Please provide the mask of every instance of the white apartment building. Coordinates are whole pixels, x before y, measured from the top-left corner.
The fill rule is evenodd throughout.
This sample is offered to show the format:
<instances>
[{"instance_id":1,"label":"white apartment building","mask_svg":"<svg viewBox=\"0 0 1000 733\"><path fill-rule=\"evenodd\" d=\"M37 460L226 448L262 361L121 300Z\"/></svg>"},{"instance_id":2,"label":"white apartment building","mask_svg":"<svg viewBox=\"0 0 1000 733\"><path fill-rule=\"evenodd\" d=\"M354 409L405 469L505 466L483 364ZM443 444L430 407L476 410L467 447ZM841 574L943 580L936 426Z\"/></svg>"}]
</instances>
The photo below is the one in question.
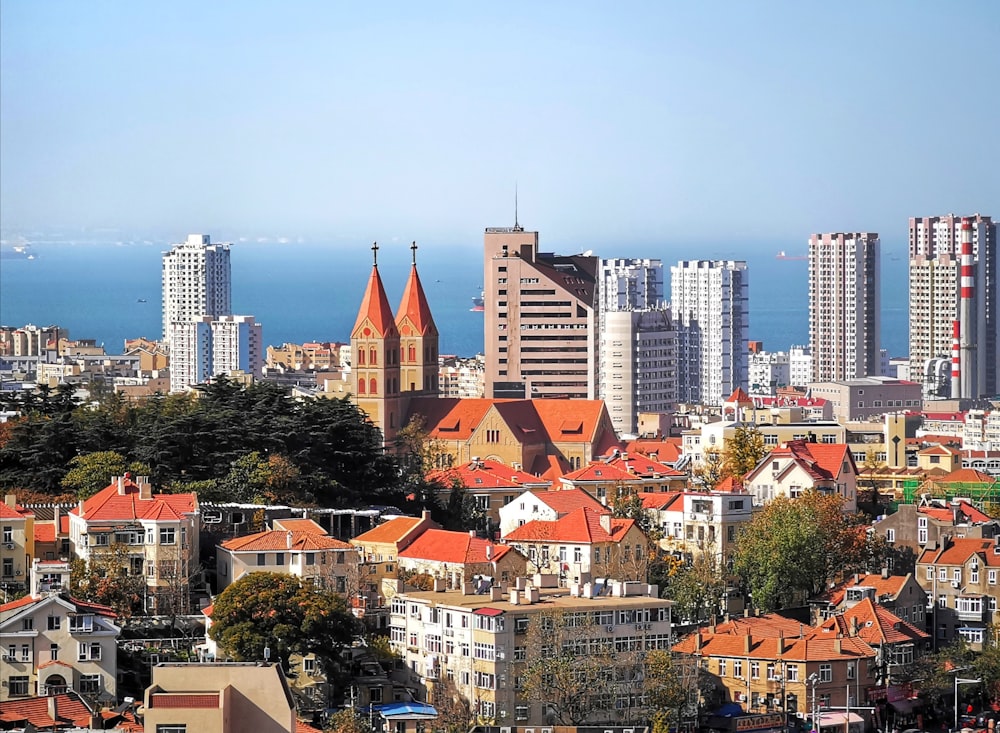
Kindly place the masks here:
<instances>
[{"instance_id":1,"label":"white apartment building","mask_svg":"<svg viewBox=\"0 0 1000 733\"><path fill-rule=\"evenodd\" d=\"M772 352L763 351L748 354L748 380L750 393L761 395L774 395L779 387L787 387L790 383L790 367L789 354L785 352Z\"/></svg>"},{"instance_id":2,"label":"white apartment building","mask_svg":"<svg viewBox=\"0 0 1000 733\"><path fill-rule=\"evenodd\" d=\"M677 333L667 309L660 310L610 311L603 314L603 328L599 337L599 398L604 400L616 432L620 435L636 433L639 413L666 413L672 411L678 398L677 367Z\"/></svg>"},{"instance_id":3,"label":"white apartment building","mask_svg":"<svg viewBox=\"0 0 1000 733\"><path fill-rule=\"evenodd\" d=\"M981 451L995 451L1000 450L1000 410L995 409L990 411L980 410L970 410L966 413L962 436L962 444L965 449Z\"/></svg>"},{"instance_id":4,"label":"white apartment building","mask_svg":"<svg viewBox=\"0 0 1000 733\"><path fill-rule=\"evenodd\" d=\"M812 353L809 345L792 345L789 350L789 373L790 385L794 386L803 387L809 384L812 380Z\"/></svg>"},{"instance_id":5,"label":"white apartment building","mask_svg":"<svg viewBox=\"0 0 1000 733\"><path fill-rule=\"evenodd\" d=\"M190 234L185 242L174 245L170 251L163 254L162 267L162 321L164 342L169 340L172 323L186 321L193 317L207 316L222 316L231 314L231 284L230 247L228 243L211 244L209 235Z\"/></svg>"},{"instance_id":6,"label":"white apartment building","mask_svg":"<svg viewBox=\"0 0 1000 733\"><path fill-rule=\"evenodd\" d=\"M942 398L954 397L950 383L953 334L953 324L960 319L961 265L961 231L963 220L970 224L973 261L972 302L970 311L973 332L983 336L975 338L973 396L997 394L1000 384L996 364L1000 359L1000 339L997 334L1000 324L1000 279L998 271L996 223L990 217L977 214L964 217L951 214L945 216L909 218L909 317L910 329L909 350L911 379L924 382L927 396Z\"/></svg>"},{"instance_id":7,"label":"white apartment building","mask_svg":"<svg viewBox=\"0 0 1000 733\"><path fill-rule=\"evenodd\" d=\"M243 372L258 379L262 374L265 360L261 325L250 315L214 317L206 315L171 324L169 340L171 361L170 368L171 392L185 391L190 386L203 383L216 375Z\"/></svg>"},{"instance_id":8,"label":"white apartment building","mask_svg":"<svg viewBox=\"0 0 1000 733\"><path fill-rule=\"evenodd\" d=\"M664 301L664 281L662 261L658 259L623 258L601 260L599 280L599 303L602 310L607 312L614 311L656 309L662 306Z\"/></svg>"},{"instance_id":9,"label":"white apartment building","mask_svg":"<svg viewBox=\"0 0 1000 733\"><path fill-rule=\"evenodd\" d=\"M749 283L747 263L743 261L693 260L680 262L671 268L671 309L678 332L678 377L679 401L694 404L717 405L737 388L747 389L748 383Z\"/></svg>"},{"instance_id":10,"label":"white apartment building","mask_svg":"<svg viewBox=\"0 0 1000 733\"><path fill-rule=\"evenodd\" d=\"M813 382L845 380L879 375L881 370L880 297L880 241L877 233L816 233L809 238L809 318L810 346L813 357Z\"/></svg>"}]
</instances>

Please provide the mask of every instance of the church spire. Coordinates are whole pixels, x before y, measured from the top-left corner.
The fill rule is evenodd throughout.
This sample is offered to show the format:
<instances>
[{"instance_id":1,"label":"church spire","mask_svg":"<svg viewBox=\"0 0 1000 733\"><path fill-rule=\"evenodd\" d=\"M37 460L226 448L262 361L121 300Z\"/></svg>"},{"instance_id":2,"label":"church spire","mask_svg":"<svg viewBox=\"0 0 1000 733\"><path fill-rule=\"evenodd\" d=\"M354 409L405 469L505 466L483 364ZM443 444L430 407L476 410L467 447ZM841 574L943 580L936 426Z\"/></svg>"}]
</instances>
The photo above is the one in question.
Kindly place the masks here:
<instances>
[{"instance_id":1,"label":"church spire","mask_svg":"<svg viewBox=\"0 0 1000 733\"><path fill-rule=\"evenodd\" d=\"M396 326L402 332L407 322L418 335L438 334L416 267L416 257L417 245L415 240L411 245L413 263L411 269L396 316Z\"/></svg>"},{"instance_id":2,"label":"church spire","mask_svg":"<svg viewBox=\"0 0 1000 733\"><path fill-rule=\"evenodd\" d=\"M378 269L377 260L378 244L374 243L372 247L373 255L373 266L367 288L362 300L352 335L357 336L359 331L367 323L373 333L367 335L380 336L398 335L392 313Z\"/></svg>"}]
</instances>

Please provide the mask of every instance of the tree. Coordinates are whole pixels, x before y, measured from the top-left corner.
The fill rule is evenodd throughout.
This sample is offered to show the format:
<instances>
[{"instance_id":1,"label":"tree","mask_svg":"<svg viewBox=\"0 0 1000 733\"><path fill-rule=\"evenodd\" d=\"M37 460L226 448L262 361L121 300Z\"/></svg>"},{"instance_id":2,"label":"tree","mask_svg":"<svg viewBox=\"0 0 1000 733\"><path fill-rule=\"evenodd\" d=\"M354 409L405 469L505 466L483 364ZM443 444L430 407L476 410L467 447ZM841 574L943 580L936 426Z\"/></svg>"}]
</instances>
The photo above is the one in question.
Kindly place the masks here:
<instances>
[{"instance_id":1,"label":"tree","mask_svg":"<svg viewBox=\"0 0 1000 733\"><path fill-rule=\"evenodd\" d=\"M720 612L727 586L727 581L719 560L715 552L706 550L684 563L667 579L665 596L675 602L674 612L678 620L694 622L706 621Z\"/></svg>"},{"instance_id":2,"label":"tree","mask_svg":"<svg viewBox=\"0 0 1000 733\"><path fill-rule=\"evenodd\" d=\"M717 447L710 447L704 451L701 464L692 470L692 478L704 489L711 490L725 477L724 470L724 452Z\"/></svg>"},{"instance_id":3,"label":"tree","mask_svg":"<svg viewBox=\"0 0 1000 733\"><path fill-rule=\"evenodd\" d=\"M152 469L146 464L135 461L129 463L124 456L115 451L98 451L77 456L70 460L71 469L62 479L60 483L62 488L75 493L79 499L86 499L108 486L114 477L123 475L127 472L141 476L148 476Z\"/></svg>"},{"instance_id":4,"label":"tree","mask_svg":"<svg viewBox=\"0 0 1000 733\"><path fill-rule=\"evenodd\" d=\"M145 612L146 582L140 559L138 568L132 566L132 557L129 546L122 543L113 543L105 548L93 548L88 561L77 558L71 559L70 593L75 598L111 607L120 618L127 619Z\"/></svg>"},{"instance_id":5,"label":"tree","mask_svg":"<svg viewBox=\"0 0 1000 733\"><path fill-rule=\"evenodd\" d=\"M734 555L734 571L739 576L758 609L768 611L800 604L807 598L824 590L829 582L880 563L885 549L879 538L867 533L867 523L861 515L842 512L843 499L837 495L809 491L796 499L781 497L770 503L749 522L741 533Z\"/></svg>"},{"instance_id":6,"label":"tree","mask_svg":"<svg viewBox=\"0 0 1000 733\"><path fill-rule=\"evenodd\" d=\"M434 683L432 694L430 701L439 715L433 729L447 733L465 733L471 729L475 723L469 701L463 697L457 688L453 680L445 678Z\"/></svg>"},{"instance_id":7,"label":"tree","mask_svg":"<svg viewBox=\"0 0 1000 733\"><path fill-rule=\"evenodd\" d=\"M684 709L689 700L691 691L691 664L675 659L668 650L652 650L647 654L644 681L644 688L651 714L653 733L667 733L672 729L678 728L683 716Z\"/></svg>"},{"instance_id":8,"label":"tree","mask_svg":"<svg viewBox=\"0 0 1000 733\"><path fill-rule=\"evenodd\" d=\"M267 646L275 651L285 665L291 653L305 654L312 653L320 659L328 676L340 665L340 650L353 639L357 626L356 620L348 611L343 597L307 583L294 576L275 573L259 572L247 574L226 588L213 603L212 625L209 634L226 652L241 661L263 660L263 650Z\"/></svg>"},{"instance_id":9,"label":"tree","mask_svg":"<svg viewBox=\"0 0 1000 733\"><path fill-rule=\"evenodd\" d=\"M330 731L334 733L373 733L373 728L367 719L360 715L352 708L346 708L332 714L324 726L324 731Z\"/></svg>"},{"instance_id":10,"label":"tree","mask_svg":"<svg viewBox=\"0 0 1000 733\"><path fill-rule=\"evenodd\" d=\"M722 478L731 477L739 481L757 465L767 452L763 435L755 425L738 425L730 439L724 441L724 446L722 466Z\"/></svg>"}]
</instances>

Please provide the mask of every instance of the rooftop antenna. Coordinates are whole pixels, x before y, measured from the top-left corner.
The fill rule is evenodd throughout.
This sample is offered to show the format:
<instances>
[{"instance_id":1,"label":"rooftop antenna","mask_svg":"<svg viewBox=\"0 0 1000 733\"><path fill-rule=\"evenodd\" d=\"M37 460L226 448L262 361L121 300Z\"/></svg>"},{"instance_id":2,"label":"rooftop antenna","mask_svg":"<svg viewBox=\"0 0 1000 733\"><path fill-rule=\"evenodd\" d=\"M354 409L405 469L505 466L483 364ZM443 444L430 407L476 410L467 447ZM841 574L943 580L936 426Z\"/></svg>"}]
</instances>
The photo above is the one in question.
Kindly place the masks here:
<instances>
[{"instance_id":1,"label":"rooftop antenna","mask_svg":"<svg viewBox=\"0 0 1000 733\"><path fill-rule=\"evenodd\" d=\"M522 231L518 221L518 188L516 180L515 183L515 218L514 231Z\"/></svg>"},{"instance_id":2,"label":"rooftop antenna","mask_svg":"<svg viewBox=\"0 0 1000 733\"><path fill-rule=\"evenodd\" d=\"M373 242L373 244L371 248L373 252L373 266L377 268L377 253L379 248L377 242Z\"/></svg>"},{"instance_id":3,"label":"rooftop antenna","mask_svg":"<svg viewBox=\"0 0 1000 733\"><path fill-rule=\"evenodd\" d=\"M415 241L411 242L412 258L412 262L415 267L416 264L416 252L418 247Z\"/></svg>"}]
</instances>

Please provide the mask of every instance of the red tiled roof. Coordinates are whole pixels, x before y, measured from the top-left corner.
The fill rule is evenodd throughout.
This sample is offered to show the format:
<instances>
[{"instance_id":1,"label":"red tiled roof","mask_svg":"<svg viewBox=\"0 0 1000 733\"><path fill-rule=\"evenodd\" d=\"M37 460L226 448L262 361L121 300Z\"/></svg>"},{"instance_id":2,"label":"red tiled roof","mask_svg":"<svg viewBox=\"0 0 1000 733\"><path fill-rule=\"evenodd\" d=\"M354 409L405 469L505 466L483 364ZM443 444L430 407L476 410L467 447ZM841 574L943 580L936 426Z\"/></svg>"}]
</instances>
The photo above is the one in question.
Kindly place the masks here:
<instances>
[{"instance_id":1,"label":"red tiled roof","mask_svg":"<svg viewBox=\"0 0 1000 733\"><path fill-rule=\"evenodd\" d=\"M638 439L627 443L626 450L630 453L641 453L648 456L655 456L657 461L673 463L681 457L681 439L666 438L661 440Z\"/></svg>"},{"instance_id":2,"label":"red tiled roof","mask_svg":"<svg viewBox=\"0 0 1000 733\"><path fill-rule=\"evenodd\" d=\"M273 529L278 529L312 533L322 535L328 534L323 527L313 520L309 519L291 518L293 519L285 519L275 520L273 524Z\"/></svg>"},{"instance_id":3,"label":"red tiled roof","mask_svg":"<svg viewBox=\"0 0 1000 733\"><path fill-rule=\"evenodd\" d=\"M887 596L895 598L905 585L910 575L891 575L884 579L881 574L868 574L863 576L859 575L857 581L852 577L849 581L839 584L817 597L817 600L826 601L838 607L844 600L846 593L846 589L860 586L873 588L876 598Z\"/></svg>"},{"instance_id":4,"label":"red tiled roof","mask_svg":"<svg viewBox=\"0 0 1000 733\"><path fill-rule=\"evenodd\" d=\"M410 413L412 416L419 415L424 418L424 423L429 437L435 439L465 441L469 440L487 412L491 409L495 401L491 399L418 397L411 401Z\"/></svg>"},{"instance_id":5,"label":"red tiled roof","mask_svg":"<svg viewBox=\"0 0 1000 733\"><path fill-rule=\"evenodd\" d=\"M58 660L50 659L37 665L39 669L47 668L47 667L56 665L72 669L72 666L65 662Z\"/></svg>"},{"instance_id":6,"label":"red tiled roof","mask_svg":"<svg viewBox=\"0 0 1000 733\"><path fill-rule=\"evenodd\" d=\"M601 542L619 542L631 527L635 525L635 520L610 517L610 533L601 524L601 514L607 515L607 509L602 514L586 507L582 507L555 521L534 520L514 529L503 538L508 541L533 541L542 540L572 542L583 544L589 544Z\"/></svg>"},{"instance_id":7,"label":"red tiled roof","mask_svg":"<svg viewBox=\"0 0 1000 733\"><path fill-rule=\"evenodd\" d=\"M994 549L995 542L991 539L963 538L950 539L943 547L932 549L925 549L916 562L939 565L962 565L974 555L979 555L987 566L1000 567L1000 555L995 554Z\"/></svg>"},{"instance_id":8,"label":"red tiled roof","mask_svg":"<svg viewBox=\"0 0 1000 733\"><path fill-rule=\"evenodd\" d=\"M954 484L961 483L991 485L999 479L986 473L970 468L960 468L934 481L938 483L945 484Z\"/></svg>"},{"instance_id":9,"label":"red tiled roof","mask_svg":"<svg viewBox=\"0 0 1000 733\"><path fill-rule=\"evenodd\" d=\"M466 532L450 531L439 529L428 529L404 550L399 553L399 558L419 559L458 564L480 564L496 561L513 549L503 545L497 545L487 540L472 536ZM487 548L491 548L491 557L487 558Z\"/></svg>"},{"instance_id":10,"label":"red tiled roof","mask_svg":"<svg viewBox=\"0 0 1000 733\"><path fill-rule=\"evenodd\" d=\"M435 324L420 281L415 263L411 269L397 313L396 325L401 335L436 335L438 331ZM415 334L407 333L411 328Z\"/></svg>"},{"instance_id":11,"label":"red tiled roof","mask_svg":"<svg viewBox=\"0 0 1000 733\"><path fill-rule=\"evenodd\" d=\"M809 634L806 638L822 638L826 636L834 637L838 634L848 636L856 629L857 636L870 645L891 644L905 642L921 642L931 638L928 634L898 617L882 606L873 603L870 598L865 598L854 606L829 619Z\"/></svg>"},{"instance_id":12,"label":"red tiled roof","mask_svg":"<svg viewBox=\"0 0 1000 733\"><path fill-rule=\"evenodd\" d=\"M28 516L33 516L31 512L26 510L19 510L6 504L6 503L0 500L0 519L24 519Z\"/></svg>"},{"instance_id":13,"label":"red tiled roof","mask_svg":"<svg viewBox=\"0 0 1000 733\"><path fill-rule=\"evenodd\" d=\"M842 465L846 461L853 466L853 460L848 445L815 443L802 440L789 441L774 449L761 461L751 474L758 473L774 459L790 458L815 480L827 481L834 480L840 475Z\"/></svg>"},{"instance_id":14,"label":"red tiled roof","mask_svg":"<svg viewBox=\"0 0 1000 733\"><path fill-rule=\"evenodd\" d=\"M68 535L69 531L69 518L67 514L63 514L58 518L60 519L59 528L59 535L63 536Z\"/></svg>"},{"instance_id":15,"label":"red tiled roof","mask_svg":"<svg viewBox=\"0 0 1000 733\"><path fill-rule=\"evenodd\" d=\"M597 432L602 417L606 412L605 403L601 400L568 399L564 400L552 399L542 399L531 401L551 440L556 443L573 442L591 442L598 437Z\"/></svg>"},{"instance_id":16,"label":"red tiled roof","mask_svg":"<svg viewBox=\"0 0 1000 733\"><path fill-rule=\"evenodd\" d=\"M582 507L587 507L602 514L611 512L596 499L584 490L579 488L558 490L540 491L533 492L535 497L559 515L565 515Z\"/></svg>"},{"instance_id":17,"label":"red tiled roof","mask_svg":"<svg viewBox=\"0 0 1000 733\"><path fill-rule=\"evenodd\" d=\"M737 387L731 394L729 397L724 400L724 403L736 403L740 405L747 404L752 406L753 403L749 396L741 387Z\"/></svg>"},{"instance_id":18,"label":"red tiled roof","mask_svg":"<svg viewBox=\"0 0 1000 733\"><path fill-rule=\"evenodd\" d=\"M536 457L531 468L532 472L537 475L552 482L565 473L569 466L568 462L560 456L550 455L541 455Z\"/></svg>"},{"instance_id":19,"label":"red tiled roof","mask_svg":"<svg viewBox=\"0 0 1000 733\"><path fill-rule=\"evenodd\" d=\"M19 698L0 702L0 721L7 723L29 723L38 729L45 729L77 727L89 727L91 712L84 702L74 693L65 693L48 697ZM49 716L49 703L54 698L57 720Z\"/></svg>"},{"instance_id":20,"label":"red tiled roof","mask_svg":"<svg viewBox=\"0 0 1000 733\"><path fill-rule=\"evenodd\" d=\"M962 515L971 522L979 524L991 521L993 518L978 509L967 502L960 502L946 506L929 505L918 507L917 511L939 521L950 523L954 522L955 518L955 508L959 509Z\"/></svg>"},{"instance_id":21,"label":"red tiled roof","mask_svg":"<svg viewBox=\"0 0 1000 733\"><path fill-rule=\"evenodd\" d=\"M208 693L165 693L161 692L150 694L150 707L159 709L168 708L183 708L188 709L215 708L219 707L219 700L220 696L218 692Z\"/></svg>"},{"instance_id":22,"label":"red tiled roof","mask_svg":"<svg viewBox=\"0 0 1000 733\"><path fill-rule=\"evenodd\" d=\"M948 455L946 456L957 455L960 453L956 449L946 446L935 444L922 449L918 451L918 455Z\"/></svg>"},{"instance_id":23,"label":"red tiled roof","mask_svg":"<svg viewBox=\"0 0 1000 733\"><path fill-rule=\"evenodd\" d=\"M468 488L523 488L527 486L541 486L550 484L533 475L513 468L497 461L486 459L428 473L428 480L447 487L455 483Z\"/></svg>"},{"instance_id":24,"label":"red tiled roof","mask_svg":"<svg viewBox=\"0 0 1000 733\"><path fill-rule=\"evenodd\" d=\"M622 468L627 472L643 478L681 478L687 476L682 472L678 471L667 465L642 454L620 453L607 461L608 465L612 465Z\"/></svg>"},{"instance_id":25,"label":"red tiled roof","mask_svg":"<svg viewBox=\"0 0 1000 733\"><path fill-rule=\"evenodd\" d=\"M294 733L322 733L322 730L300 720L296 720L296 725Z\"/></svg>"},{"instance_id":26,"label":"red tiled roof","mask_svg":"<svg viewBox=\"0 0 1000 733\"><path fill-rule=\"evenodd\" d=\"M202 614L210 618L214 609L214 604L210 604L203 609L202 610Z\"/></svg>"},{"instance_id":27,"label":"red tiled roof","mask_svg":"<svg viewBox=\"0 0 1000 733\"><path fill-rule=\"evenodd\" d=\"M744 491L744 487L743 482L732 476L727 476L717 483L713 490L718 492L735 493L740 493Z\"/></svg>"},{"instance_id":28,"label":"red tiled roof","mask_svg":"<svg viewBox=\"0 0 1000 733\"><path fill-rule=\"evenodd\" d=\"M640 498L644 509L653 509L662 511L671 509L674 504L680 504L674 509L683 511L683 492L640 492L637 494Z\"/></svg>"},{"instance_id":29,"label":"red tiled roof","mask_svg":"<svg viewBox=\"0 0 1000 733\"><path fill-rule=\"evenodd\" d=\"M376 265L372 269L368 284L360 306L356 322L352 331L352 338L360 338L398 336L398 332L392 312Z\"/></svg>"},{"instance_id":30,"label":"red tiled roof","mask_svg":"<svg viewBox=\"0 0 1000 733\"><path fill-rule=\"evenodd\" d=\"M195 511L196 500L194 493L164 494L152 494L149 499L140 498L140 487L127 477L123 482L125 492L120 495L117 480L85 501L83 505L83 517L87 522L96 521L115 521L145 519L181 519L183 515ZM80 508L76 507L69 512L74 515L80 515Z\"/></svg>"},{"instance_id":31,"label":"red tiled roof","mask_svg":"<svg viewBox=\"0 0 1000 733\"><path fill-rule=\"evenodd\" d=\"M751 633L753 637L766 638L776 638L780 637L791 638L800 636L807 627L795 620L772 613L759 616L735 617L730 620L716 626L715 633L743 636Z\"/></svg>"},{"instance_id":32,"label":"red tiled roof","mask_svg":"<svg viewBox=\"0 0 1000 733\"><path fill-rule=\"evenodd\" d=\"M396 543L401 540L420 523L421 518L405 517L398 517L382 524L354 538L351 544L386 543ZM437 527L436 523L431 525Z\"/></svg>"},{"instance_id":33,"label":"red tiled roof","mask_svg":"<svg viewBox=\"0 0 1000 733\"><path fill-rule=\"evenodd\" d=\"M765 638L749 635L749 645L746 634L702 634L702 647L697 651L697 634L691 634L673 647L674 652L704 656L737 657L766 660L811 661L826 661L874 657L876 652L869 644L856 637L835 639ZM779 655L779 645L783 645L784 649ZM836 648L839 642L840 650Z\"/></svg>"},{"instance_id":34,"label":"red tiled roof","mask_svg":"<svg viewBox=\"0 0 1000 733\"><path fill-rule=\"evenodd\" d=\"M30 605L40 600L30 595L26 595L19 599L0 605L0 613L2 613L13 610Z\"/></svg>"},{"instance_id":35,"label":"red tiled roof","mask_svg":"<svg viewBox=\"0 0 1000 733\"><path fill-rule=\"evenodd\" d=\"M56 540L56 528L54 523L50 522L39 522L34 524L34 541L37 543L54 543Z\"/></svg>"},{"instance_id":36,"label":"red tiled roof","mask_svg":"<svg viewBox=\"0 0 1000 733\"><path fill-rule=\"evenodd\" d=\"M563 482L588 482L633 481L636 477L623 468L606 461L597 461L567 474L562 477Z\"/></svg>"},{"instance_id":37,"label":"red tiled roof","mask_svg":"<svg viewBox=\"0 0 1000 733\"><path fill-rule=\"evenodd\" d=\"M297 551L348 550L354 549L352 545L324 534L286 530L271 530L235 538L222 542L220 546L234 552Z\"/></svg>"}]
</instances>

